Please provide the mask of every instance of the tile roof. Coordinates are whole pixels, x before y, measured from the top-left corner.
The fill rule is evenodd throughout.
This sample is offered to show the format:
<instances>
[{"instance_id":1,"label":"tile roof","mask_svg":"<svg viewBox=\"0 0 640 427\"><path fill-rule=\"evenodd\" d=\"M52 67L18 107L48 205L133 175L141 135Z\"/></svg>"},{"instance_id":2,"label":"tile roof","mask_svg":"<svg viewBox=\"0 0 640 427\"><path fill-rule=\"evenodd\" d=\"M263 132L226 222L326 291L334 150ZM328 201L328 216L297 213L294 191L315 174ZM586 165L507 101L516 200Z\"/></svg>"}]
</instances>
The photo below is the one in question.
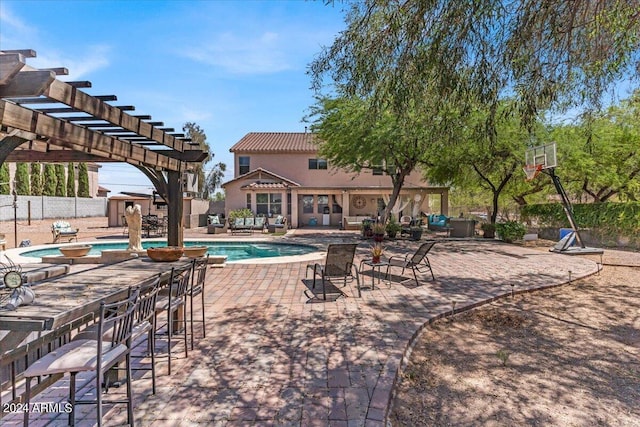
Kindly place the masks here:
<instances>
[{"instance_id":1,"label":"tile roof","mask_svg":"<svg viewBox=\"0 0 640 427\"><path fill-rule=\"evenodd\" d=\"M300 184L282 176L265 169L261 168L257 168L247 173L233 179L222 184L223 189L227 185L233 182L241 180L248 179L255 176L259 180L256 182L260 182L264 174L276 180L281 180L283 185L290 187L294 186L299 188ZM249 186L245 186L241 188L246 188Z\"/></svg>"},{"instance_id":2,"label":"tile roof","mask_svg":"<svg viewBox=\"0 0 640 427\"><path fill-rule=\"evenodd\" d=\"M229 152L313 152L317 151L317 145L313 143L314 135L306 132L251 132L246 135L239 141L230 148Z\"/></svg>"},{"instance_id":3,"label":"tile roof","mask_svg":"<svg viewBox=\"0 0 640 427\"><path fill-rule=\"evenodd\" d=\"M240 187L243 189L285 189L290 187L291 186L287 184L282 182L277 183L269 182L256 182Z\"/></svg>"}]
</instances>

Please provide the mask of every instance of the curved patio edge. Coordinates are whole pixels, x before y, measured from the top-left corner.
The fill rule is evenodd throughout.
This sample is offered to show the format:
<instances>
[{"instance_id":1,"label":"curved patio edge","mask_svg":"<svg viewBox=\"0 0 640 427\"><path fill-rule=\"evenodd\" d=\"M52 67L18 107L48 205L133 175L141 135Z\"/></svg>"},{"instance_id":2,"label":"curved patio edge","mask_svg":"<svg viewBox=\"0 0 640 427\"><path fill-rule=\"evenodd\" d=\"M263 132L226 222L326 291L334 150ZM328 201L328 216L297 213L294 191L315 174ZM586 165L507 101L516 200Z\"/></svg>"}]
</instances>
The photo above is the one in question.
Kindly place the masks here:
<instances>
[{"instance_id":1,"label":"curved patio edge","mask_svg":"<svg viewBox=\"0 0 640 427\"><path fill-rule=\"evenodd\" d=\"M531 293L555 288L563 286L599 273L605 267L594 260L585 260L594 264L594 270L561 282L548 284L520 290L514 290L480 301L450 310L440 312L427 320L414 332L406 346L396 370L388 397L387 405L384 410L384 425L391 425L391 421L389 418L393 410L393 402L396 397L397 388L408 365L412 354L418 341L427 327L439 320L472 310L498 300L513 297L517 295Z\"/></svg>"}]
</instances>

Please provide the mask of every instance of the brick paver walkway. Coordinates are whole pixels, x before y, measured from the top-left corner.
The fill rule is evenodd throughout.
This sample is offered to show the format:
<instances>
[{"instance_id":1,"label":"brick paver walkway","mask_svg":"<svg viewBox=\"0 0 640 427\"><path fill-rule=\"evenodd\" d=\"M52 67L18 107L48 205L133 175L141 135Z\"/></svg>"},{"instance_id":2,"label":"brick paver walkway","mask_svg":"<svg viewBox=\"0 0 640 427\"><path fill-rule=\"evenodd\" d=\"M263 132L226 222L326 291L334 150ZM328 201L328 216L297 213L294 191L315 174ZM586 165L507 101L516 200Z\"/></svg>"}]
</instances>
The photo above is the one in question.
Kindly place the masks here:
<instances>
[{"instance_id":1,"label":"brick paver walkway","mask_svg":"<svg viewBox=\"0 0 640 427\"><path fill-rule=\"evenodd\" d=\"M391 283L371 288L370 272L363 276L362 298L358 298L354 282L344 288L346 297L325 301L306 298L305 263L267 264L228 264L224 269L209 269L206 292L207 337L196 332L197 346L186 359L180 350L175 350L175 374L166 376L166 363L161 363L157 395L150 395L150 373L134 382L137 426L244 425L309 426L382 426L388 411L395 379L407 350L425 322L451 312L455 303L456 311L511 293L558 285L596 272L598 267L594 261L581 257L570 257L518 246L475 240L470 241L443 241L437 244L429 255L437 280L431 281L428 273L420 277L422 286L416 286L409 271L405 272L403 282L399 269L394 269ZM107 425L119 425L127 420L121 404L108 413ZM32 425L64 425L63 415L48 424L51 414L38 417L32 413ZM417 243L403 241L394 244L393 253L406 253L415 250ZM336 234L321 241L354 239L355 234ZM91 410L88 406L85 419L80 425L93 425ZM357 259L366 256L369 243L361 243ZM22 425L11 417L3 419L7 426ZM41 401L52 401L52 393L38 396ZM64 399L64 387L57 392ZM317 237L307 236L308 240L318 241Z\"/></svg>"}]
</instances>

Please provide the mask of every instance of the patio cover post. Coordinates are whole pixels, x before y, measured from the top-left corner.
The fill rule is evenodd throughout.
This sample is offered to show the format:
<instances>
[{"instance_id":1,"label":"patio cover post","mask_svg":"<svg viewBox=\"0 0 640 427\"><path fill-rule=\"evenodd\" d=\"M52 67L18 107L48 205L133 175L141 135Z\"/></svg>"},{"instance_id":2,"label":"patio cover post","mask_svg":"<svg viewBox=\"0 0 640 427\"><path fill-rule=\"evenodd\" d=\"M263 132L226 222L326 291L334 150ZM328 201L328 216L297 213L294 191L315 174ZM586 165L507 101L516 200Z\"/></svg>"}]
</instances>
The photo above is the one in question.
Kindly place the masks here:
<instances>
[{"instance_id":1,"label":"patio cover post","mask_svg":"<svg viewBox=\"0 0 640 427\"><path fill-rule=\"evenodd\" d=\"M182 173L177 171L168 171L167 174L168 198L168 219L167 242L168 246L183 246L183 207L182 178Z\"/></svg>"}]
</instances>

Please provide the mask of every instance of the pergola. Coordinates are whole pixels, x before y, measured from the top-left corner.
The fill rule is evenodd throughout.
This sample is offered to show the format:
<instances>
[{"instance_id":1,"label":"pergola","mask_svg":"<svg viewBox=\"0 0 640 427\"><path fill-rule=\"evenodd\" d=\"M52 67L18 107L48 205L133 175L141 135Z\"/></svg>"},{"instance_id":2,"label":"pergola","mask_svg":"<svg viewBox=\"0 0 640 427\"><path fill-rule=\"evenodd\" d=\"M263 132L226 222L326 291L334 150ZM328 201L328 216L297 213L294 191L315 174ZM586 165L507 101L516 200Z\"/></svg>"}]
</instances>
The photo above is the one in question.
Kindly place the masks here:
<instances>
[{"instance_id":1,"label":"pergola","mask_svg":"<svg viewBox=\"0 0 640 427\"><path fill-rule=\"evenodd\" d=\"M190 164L204 161L209 155L182 134L174 133L173 129L164 127L162 122L151 121L151 116L128 114L136 107L111 105L107 103L118 100L115 95L93 96L79 89L91 87L91 82L85 81L65 82L57 79L57 75L68 75L66 68L36 69L26 64L26 58L36 57L36 53L31 50L1 50L0 55L0 165L4 162L123 162L135 166L149 178L157 191L168 203L168 245L183 246L182 208L183 204L182 173L190 168Z\"/></svg>"}]
</instances>

